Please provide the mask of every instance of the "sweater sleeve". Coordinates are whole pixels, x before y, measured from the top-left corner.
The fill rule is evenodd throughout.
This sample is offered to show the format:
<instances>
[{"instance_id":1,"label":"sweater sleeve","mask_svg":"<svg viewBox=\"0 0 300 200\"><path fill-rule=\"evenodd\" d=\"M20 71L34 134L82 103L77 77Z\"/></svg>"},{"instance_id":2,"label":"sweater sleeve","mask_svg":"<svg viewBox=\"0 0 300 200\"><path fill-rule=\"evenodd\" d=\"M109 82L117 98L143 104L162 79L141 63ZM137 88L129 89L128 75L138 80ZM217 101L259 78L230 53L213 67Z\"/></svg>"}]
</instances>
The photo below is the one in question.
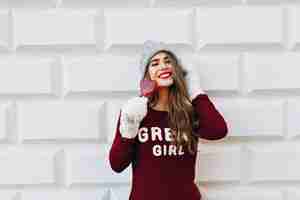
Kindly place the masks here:
<instances>
[{"instance_id":1,"label":"sweater sleeve","mask_svg":"<svg viewBox=\"0 0 300 200\"><path fill-rule=\"evenodd\" d=\"M121 136L119 128L120 126L120 122L121 110L119 113L117 125L115 132L115 136L111 147L109 153L109 159L110 165L113 170L118 173L122 172L126 167L130 164L134 157L135 139L136 138L125 138Z\"/></svg>"},{"instance_id":2,"label":"sweater sleeve","mask_svg":"<svg viewBox=\"0 0 300 200\"><path fill-rule=\"evenodd\" d=\"M207 94L202 93L197 96L192 101L193 106L199 118L199 124L198 128L194 132L198 137L209 140L216 140L224 138L227 134L228 130L227 125L222 115L218 111L214 105L209 98Z\"/></svg>"}]
</instances>

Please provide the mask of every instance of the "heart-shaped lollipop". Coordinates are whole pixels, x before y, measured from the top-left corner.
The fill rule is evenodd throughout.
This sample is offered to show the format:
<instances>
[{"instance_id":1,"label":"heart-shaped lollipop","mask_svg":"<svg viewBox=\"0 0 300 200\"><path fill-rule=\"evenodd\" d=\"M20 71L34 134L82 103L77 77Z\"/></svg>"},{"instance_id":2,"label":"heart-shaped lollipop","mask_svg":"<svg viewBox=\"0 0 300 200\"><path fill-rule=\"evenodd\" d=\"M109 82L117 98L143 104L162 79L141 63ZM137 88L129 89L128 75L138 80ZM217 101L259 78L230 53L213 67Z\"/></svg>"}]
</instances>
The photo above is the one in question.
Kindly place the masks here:
<instances>
[{"instance_id":1,"label":"heart-shaped lollipop","mask_svg":"<svg viewBox=\"0 0 300 200\"><path fill-rule=\"evenodd\" d=\"M142 79L140 82L140 90L141 94L140 95L147 97L151 96L155 91L157 89L157 85L156 81L146 79Z\"/></svg>"}]
</instances>

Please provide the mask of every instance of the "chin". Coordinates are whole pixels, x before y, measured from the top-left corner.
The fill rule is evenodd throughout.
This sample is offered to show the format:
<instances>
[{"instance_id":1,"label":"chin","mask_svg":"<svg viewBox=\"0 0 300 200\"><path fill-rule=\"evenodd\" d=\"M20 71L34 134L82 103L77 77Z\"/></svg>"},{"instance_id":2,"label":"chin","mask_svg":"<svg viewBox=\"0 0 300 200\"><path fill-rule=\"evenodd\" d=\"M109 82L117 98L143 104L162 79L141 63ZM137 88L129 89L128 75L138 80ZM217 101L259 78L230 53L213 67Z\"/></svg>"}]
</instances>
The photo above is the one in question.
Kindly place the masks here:
<instances>
[{"instance_id":1,"label":"chin","mask_svg":"<svg viewBox=\"0 0 300 200\"><path fill-rule=\"evenodd\" d=\"M158 81L158 86L161 87L170 87L173 83L173 79L169 80L164 80Z\"/></svg>"}]
</instances>

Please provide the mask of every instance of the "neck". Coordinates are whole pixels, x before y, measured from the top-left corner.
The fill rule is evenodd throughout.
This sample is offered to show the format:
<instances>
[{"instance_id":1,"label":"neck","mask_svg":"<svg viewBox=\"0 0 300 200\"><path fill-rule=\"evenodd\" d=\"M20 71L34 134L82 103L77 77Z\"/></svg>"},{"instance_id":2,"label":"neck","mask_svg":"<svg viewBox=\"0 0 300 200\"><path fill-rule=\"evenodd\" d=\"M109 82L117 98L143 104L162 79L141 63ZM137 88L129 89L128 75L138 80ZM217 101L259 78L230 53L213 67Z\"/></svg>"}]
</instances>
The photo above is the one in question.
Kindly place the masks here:
<instances>
[{"instance_id":1,"label":"neck","mask_svg":"<svg viewBox=\"0 0 300 200\"><path fill-rule=\"evenodd\" d=\"M156 105L155 104L155 108L159 109L160 110L166 110L168 111L169 107L168 109L169 99L169 88L167 87L162 87L158 89L159 96L158 101Z\"/></svg>"}]
</instances>

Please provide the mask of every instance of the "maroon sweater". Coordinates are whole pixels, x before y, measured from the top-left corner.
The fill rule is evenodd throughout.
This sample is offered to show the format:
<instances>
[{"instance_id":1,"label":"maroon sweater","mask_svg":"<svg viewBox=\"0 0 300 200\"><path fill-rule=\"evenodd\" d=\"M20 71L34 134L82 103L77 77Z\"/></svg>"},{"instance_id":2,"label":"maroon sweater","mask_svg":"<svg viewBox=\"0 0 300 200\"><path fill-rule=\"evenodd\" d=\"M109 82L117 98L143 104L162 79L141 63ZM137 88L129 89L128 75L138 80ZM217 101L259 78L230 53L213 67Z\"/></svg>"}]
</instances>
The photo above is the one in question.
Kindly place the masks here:
<instances>
[{"instance_id":1,"label":"maroon sweater","mask_svg":"<svg viewBox=\"0 0 300 200\"><path fill-rule=\"evenodd\" d=\"M148 110L147 114L140 124L138 135L134 138L130 139L121 137L119 130L120 120L120 111L116 130L114 140L109 153L109 159L111 168L116 172L120 173L132 162L132 185L129 200L180 200L184 199L191 200L201 200L201 194L194 182L195 174L195 166L196 154L190 154L186 148L178 148L174 145L170 144L171 134L167 121L168 112L155 110L148 105ZM200 138L211 140L217 140L225 137L228 131L226 123L223 117L217 110L206 94L200 94L191 102L199 117L199 127L195 133Z\"/></svg>"}]
</instances>

